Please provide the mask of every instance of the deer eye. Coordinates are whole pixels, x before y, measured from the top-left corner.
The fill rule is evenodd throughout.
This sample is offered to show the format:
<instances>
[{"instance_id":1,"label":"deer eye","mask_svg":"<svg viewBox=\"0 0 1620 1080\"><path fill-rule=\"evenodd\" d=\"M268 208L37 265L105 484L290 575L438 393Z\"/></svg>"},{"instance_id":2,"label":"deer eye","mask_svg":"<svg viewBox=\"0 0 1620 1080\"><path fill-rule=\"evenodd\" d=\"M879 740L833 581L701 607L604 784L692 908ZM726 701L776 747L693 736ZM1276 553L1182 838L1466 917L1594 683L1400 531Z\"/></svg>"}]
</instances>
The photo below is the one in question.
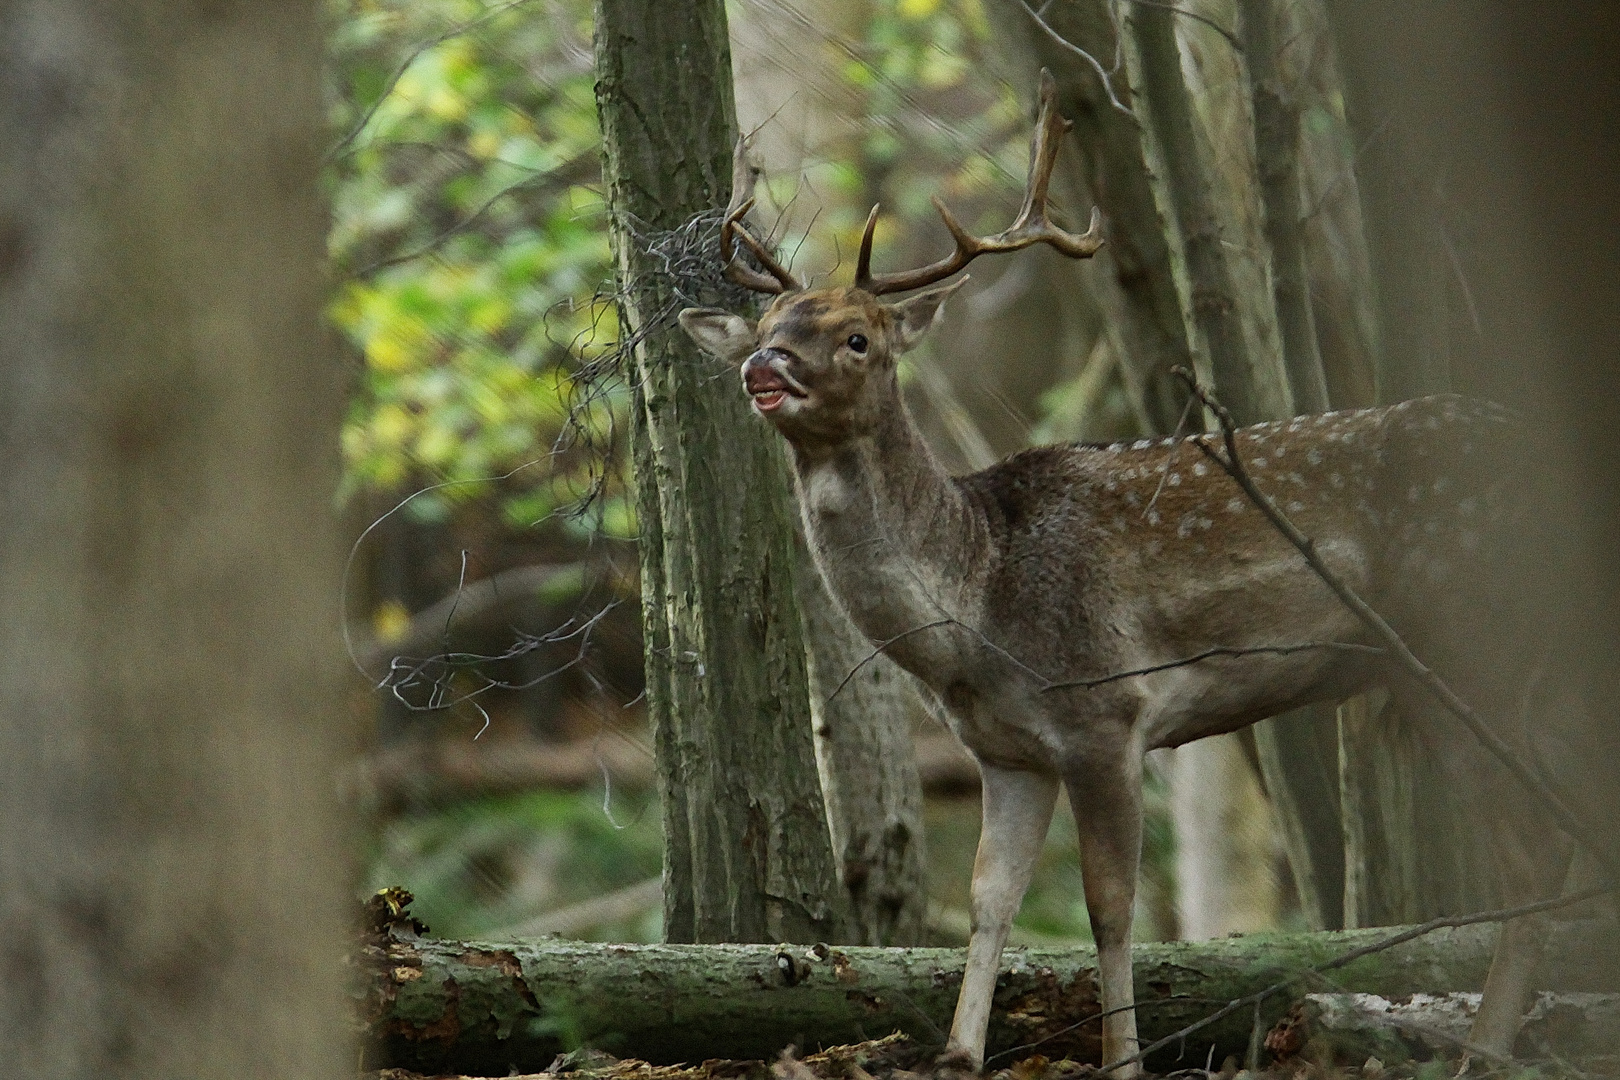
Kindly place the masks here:
<instances>
[{"instance_id":1,"label":"deer eye","mask_svg":"<svg viewBox=\"0 0 1620 1080\"><path fill-rule=\"evenodd\" d=\"M868 338L861 334L857 333L851 335L847 340L846 344L853 351L858 354L864 354L867 350L869 346Z\"/></svg>"}]
</instances>

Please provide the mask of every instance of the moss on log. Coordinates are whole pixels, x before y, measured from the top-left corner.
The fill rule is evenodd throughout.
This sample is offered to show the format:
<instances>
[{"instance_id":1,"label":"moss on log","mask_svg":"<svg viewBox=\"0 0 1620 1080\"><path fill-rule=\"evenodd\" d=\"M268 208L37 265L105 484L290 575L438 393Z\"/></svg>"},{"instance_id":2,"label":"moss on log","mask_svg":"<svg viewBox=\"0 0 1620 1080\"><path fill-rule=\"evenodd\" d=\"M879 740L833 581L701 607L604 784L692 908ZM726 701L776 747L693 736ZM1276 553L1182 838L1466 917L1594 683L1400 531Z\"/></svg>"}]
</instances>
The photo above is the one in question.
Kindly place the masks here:
<instances>
[{"instance_id":1,"label":"moss on log","mask_svg":"<svg viewBox=\"0 0 1620 1080\"><path fill-rule=\"evenodd\" d=\"M807 1050L905 1031L922 1043L942 1043L960 981L963 952L957 949L724 945L609 945L559 942L467 943L396 936L366 946L360 958L366 1021L381 1050L372 1061L422 1071L495 1075L544 1069L558 1052L581 1044L662 1064L716 1058L769 1058L790 1043ZM1213 1011L1220 1004L1390 933L1375 929L1334 933L1247 936L1207 942L1139 944L1133 953L1143 1038L1160 1038ZM1096 1060L1096 1025L1082 1022L1098 1010L1093 948L1010 948L1004 958L990 1033L990 1054L1036 1042L1044 1056ZM1479 988L1488 965L1495 929L1477 926L1428 935L1334 972L1331 988L1321 978L1302 982L1300 990L1342 989L1390 996ZM1603 980L1620 981L1620 964L1603 962L1595 936L1566 927L1551 952L1545 985L1562 989L1603 989ZM1255 1016L1247 1014L1188 1038L1184 1052L1149 1064L1171 1069L1177 1056L1201 1065L1213 1043L1216 1060L1247 1048ZM1284 993L1266 1002L1259 1020L1268 1028L1285 1013L1291 999Z\"/></svg>"}]
</instances>

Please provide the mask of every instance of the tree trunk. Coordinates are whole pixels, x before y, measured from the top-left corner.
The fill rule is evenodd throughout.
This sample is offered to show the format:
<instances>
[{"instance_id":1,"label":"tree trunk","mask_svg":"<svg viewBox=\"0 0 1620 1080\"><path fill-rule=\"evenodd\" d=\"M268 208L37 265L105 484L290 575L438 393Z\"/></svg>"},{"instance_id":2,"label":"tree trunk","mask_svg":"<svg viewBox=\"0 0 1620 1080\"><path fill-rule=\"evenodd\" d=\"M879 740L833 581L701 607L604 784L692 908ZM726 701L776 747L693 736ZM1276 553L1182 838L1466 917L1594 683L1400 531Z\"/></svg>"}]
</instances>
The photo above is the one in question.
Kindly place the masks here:
<instances>
[{"instance_id":1,"label":"tree trunk","mask_svg":"<svg viewBox=\"0 0 1620 1080\"><path fill-rule=\"evenodd\" d=\"M872 656L872 647L832 600L805 553L799 592L810 642L810 676L816 752L833 848L850 909L849 940L860 944L900 946L919 944L923 940L927 903L922 787L910 727L920 708L911 677L882 655Z\"/></svg>"},{"instance_id":2,"label":"tree trunk","mask_svg":"<svg viewBox=\"0 0 1620 1080\"><path fill-rule=\"evenodd\" d=\"M836 941L842 932L842 906L814 759L803 631L794 592L795 553L786 468L777 439L750 414L733 374L698 352L673 323L695 284L670 278L667 246L686 240L676 230L728 201L736 126L723 0L656 6L640 0L600 0L597 9L597 90L620 293L621 339L632 344L627 358L640 529L648 701L654 728L665 823L665 934L672 941ZM702 250L686 253L714 261L718 221L709 221Z\"/></svg>"},{"instance_id":3,"label":"tree trunk","mask_svg":"<svg viewBox=\"0 0 1620 1080\"><path fill-rule=\"evenodd\" d=\"M717 1058L771 1058L790 1043L809 1050L903 1030L925 1045L940 1046L959 988L964 952L958 949L780 949L774 946L637 946L543 943L495 944L393 939L364 958L366 1021L386 1064L428 1072L453 1071L505 1076L509 1067L538 1072L561 1050L577 1044L662 1063ZM1383 936L1388 930L1324 934L1258 935L1197 943L1136 944L1133 948L1142 1037L1159 1038L1215 1011L1219 1004ZM989 1054L1043 1040L1039 1054L1096 1061L1100 1049L1093 1023L1065 1030L1097 1012L1094 949L1088 946L1009 949L998 985L988 1044ZM1333 983L1345 990L1390 996L1478 988L1489 964L1495 931L1479 926L1430 934L1333 972ZM1596 936L1580 923L1561 927L1542 983L1565 989L1605 989L1620 968L1592 954ZM1246 1008L1148 1063L1163 1072L1178 1061L1245 1053L1256 1017ZM1283 992L1265 1001L1259 1019L1267 1028L1284 1014L1292 995Z\"/></svg>"},{"instance_id":4,"label":"tree trunk","mask_svg":"<svg viewBox=\"0 0 1620 1080\"><path fill-rule=\"evenodd\" d=\"M332 508L343 376L321 333L325 219L316 183L322 137L321 40L315 5L35 2L0 6L0 518L0 914L6 932L0 995L0 1057L7 1077L352 1076L340 963L352 869L332 776L358 736L338 689L336 620L341 549Z\"/></svg>"},{"instance_id":5,"label":"tree trunk","mask_svg":"<svg viewBox=\"0 0 1620 1080\"><path fill-rule=\"evenodd\" d=\"M1112 105L1105 86L1091 66L1033 26L1017 0L1002 0L1003 20L1033 45L1034 58L1057 74L1060 113L1075 123L1073 136L1060 158L1060 177L1080 182L1104 216L1108 241L1095 263L1112 271L1092 277L1106 314L1105 326L1146 434L1170 433L1185 406L1186 394L1170 374L1171 367L1192 364L1192 352L1173 271L1170 234L1153 191L1153 177L1147 163L1144 131L1139 118ZM1119 52L1120 41L1106 4L1077 3L1045 6L1046 19L1056 32L1109 67ZM1133 99L1123 67L1108 80L1118 100L1129 109ZM1062 164L1079 158L1078 175Z\"/></svg>"},{"instance_id":6,"label":"tree trunk","mask_svg":"<svg viewBox=\"0 0 1620 1080\"><path fill-rule=\"evenodd\" d=\"M1379 342L1373 378L1380 404L1453 389L1450 347L1455 269L1449 256L1443 216L1443 172L1431 141L1438 135L1407 119L1408 103L1394 81L1377 77L1388 20L1358 4L1327 5L1344 76L1348 118L1359 150L1354 165L1367 236ZM1353 918L1423 919L1442 913L1491 906L1499 897L1487 834L1447 792L1447 783L1423 746L1423 732L1441 738L1455 737L1450 718L1435 705L1408 717L1387 709L1375 724L1347 724L1344 733L1349 781L1367 785L1362 801L1376 800L1378 790L1405 790L1407 817L1392 807L1361 825L1369 834L1362 853L1346 852L1349 863L1363 862L1365 879L1398 886L1362 898L1369 906Z\"/></svg>"},{"instance_id":7,"label":"tree trunk","mask_svg":"<svg viewBox=\"0 0 1620 1080\"><path fill-rule=\"evenodd\" d=\"M1300 111L1293 92L1284 82L1279 67L1276 25L1283 14L1274 0L1239 0L1240 27L1247 66L1254 127L1257 173L1264 214L1264 231L1271 258L1273 295L1285 366L1295 413L1319 413L1329 409L1328 388L1318 348L1309 292L1301 221L1301 183L1298 165Z\"/></svg>"},{"instance_id":8,"label":"tree trunk","mask_svg":"<svg viewBox=\"0 0 1620 1080\"><path fill-rule=\"evenodd\" d=\"M1164 163L1166 196L1178 225L1198 351L1207 355L1209 376L1240 424L1283 418L1295 412L1285 358L1275 355L1277 314L1274 297L1241 287L1224 238L1206 140L1199 139L1198 117L1185 79L1174 14L1164 8L1135 8L1127 19L1140 59L1141 103L1156 143L1154 159ZM1338 777L1332 763L1337 741L1331 707L1309 707L1254 725L1259 768L1276 814L1305 915L1312 927L1338 927L1343 861L1337 803ZM1238 236L1236 248L1247 251L1263 250L1261 236ZM1311 366L1321 377L1312 352L1296 361ZM1260 160L1255 170L1262 175L1277 164Z\"/></svg>"}]
</instances>

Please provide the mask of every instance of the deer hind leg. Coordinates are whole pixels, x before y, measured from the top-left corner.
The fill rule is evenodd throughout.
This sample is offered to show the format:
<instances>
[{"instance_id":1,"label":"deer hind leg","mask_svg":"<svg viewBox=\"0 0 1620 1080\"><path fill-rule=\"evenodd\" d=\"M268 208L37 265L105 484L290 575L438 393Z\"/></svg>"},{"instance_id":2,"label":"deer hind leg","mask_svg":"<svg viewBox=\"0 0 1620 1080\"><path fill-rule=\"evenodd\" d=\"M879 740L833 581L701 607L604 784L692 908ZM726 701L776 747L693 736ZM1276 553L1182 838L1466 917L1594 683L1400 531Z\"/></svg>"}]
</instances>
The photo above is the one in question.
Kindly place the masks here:
<instances>
[{"instance_id":1,"label":"deer hind leg","mask_svg":"<svg viewBox=\"0 0 1620 1080\"><path fill-rule=\"evenodd\" d=\"M1506 1057L1510 1055L1535 988L1531 982L1542 958L1551 922L1546 913L1513 919L1502 926L1484 987L1480 1007L1470 1028L1469 1042L1489 1052ZM1572 846L1565 844L1559 860L1563 865L1551 880L1557 881L1567 876ZM1509 892L1513 904L1532 902L1538 898L1523 889Z\"/></svg>"},{"instance_id":2,"label":"deer hind leg","mask_svg":"<svg viewBox=\"0 0 1620 1080\"><path fill-rule=\"evenodd\" d=\"M982 1067L988 1026L1001 953L1031 877L1050 824L1058 788L1057 777L1006 769L981 762L982 786L982 824L972 880L972 929L964 974L946 1052L966 1054L975 1070Z\"/></svg>"},{"instance_id":3,"label":"deer hind leg","mask_svg":"<svg viewBox=\"0 0 1620 1080\"><path fill-rule=\"evenodd\" d=\"M1129 749L1122 757L1110 761L1077 763L1064 774L1078 832L1085 899L1098 953L1100 1004L1102 1011L1102 1057L1104 1066L1130 1056L1138 1050L1131 951L1131 935L1142 835L1141 754ZM1114 1070L1113 1077L1130 1078L1140 1074L1140 1064Z\"/></svg>"}]
</instances>

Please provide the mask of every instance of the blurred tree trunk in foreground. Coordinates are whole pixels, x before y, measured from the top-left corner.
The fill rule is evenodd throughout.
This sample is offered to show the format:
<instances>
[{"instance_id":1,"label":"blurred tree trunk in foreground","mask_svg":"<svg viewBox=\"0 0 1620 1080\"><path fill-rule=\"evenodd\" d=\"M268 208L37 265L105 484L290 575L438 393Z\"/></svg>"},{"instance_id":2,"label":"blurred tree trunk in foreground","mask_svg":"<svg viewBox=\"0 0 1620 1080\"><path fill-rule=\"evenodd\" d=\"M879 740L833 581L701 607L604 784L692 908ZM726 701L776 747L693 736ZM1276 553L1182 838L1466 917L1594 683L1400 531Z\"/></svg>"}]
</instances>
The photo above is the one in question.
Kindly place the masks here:
<instances>
[{"instance_id":1,"label":"blurred tree trunk in foreground","mask_svg":"<svg viewBox=\"0 0 1620 1080\"><path fill-rule=\"evenodd\" d=\"M318 77L322 52L315 5L52 2L0 5L0 384L0 824L0 921L6 929L0 988L0 1056L7 1077L334 1077L353 1070L342 976L348 867L334 779L341 754L353 751L350 723L336 693L338 545L332 508L341 386L320 330L325 222L315 186L322 128Z\"/></svg>"},{"instance_id":2,"label":"blurred tree trunk in foreground","mask_svg":"<svg viewBox=\"0 0 1620 1080\"><path fill-rule=\"evenodd\" d=\"M618 281L622 340L635 343L625 363L632 392L633 458L639 515L648 710L654 727L665 836L665 939L676 942L839 941L846 922L815 764L803 627L794 592L796 555L785 461L777 437L753 416L728 367L700 353L673 321L684 302L653 244L666 243L695 216L727 204L737 132L726 18L722 0L663 6L641 0L599 0L596 13L597 89ZM713 260L713 249L686 253Z\"/></svg>"}]
</instances>

